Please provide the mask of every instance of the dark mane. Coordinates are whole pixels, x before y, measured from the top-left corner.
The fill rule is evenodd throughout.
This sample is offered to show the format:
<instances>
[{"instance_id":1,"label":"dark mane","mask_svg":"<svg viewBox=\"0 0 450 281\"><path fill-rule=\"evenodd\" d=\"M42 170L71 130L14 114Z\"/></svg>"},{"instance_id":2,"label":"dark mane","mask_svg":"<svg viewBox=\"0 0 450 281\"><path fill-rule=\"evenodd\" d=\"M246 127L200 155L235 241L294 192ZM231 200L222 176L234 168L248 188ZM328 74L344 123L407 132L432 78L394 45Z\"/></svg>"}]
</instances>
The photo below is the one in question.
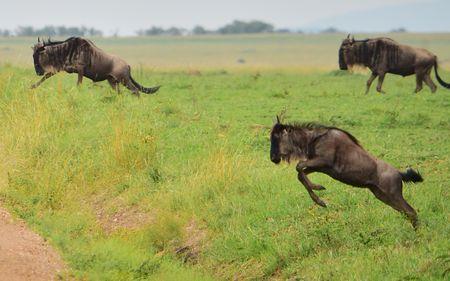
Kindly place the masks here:
<instances>
[{"instance_id":1,"label":"dark mane","mask_svg":"<svg viewBox=\"0 0 450 281\"><path fill-rule=\"evenodd\" d=\"M400 53L399 52L400 48L398 43L392 39L383 37L381 38L358 40L354 40L349 54L346 58L346 65L362 65L368 67L375 67L381 64L386 64L389 69L394 68L398 63ZM339 56L340 56L339 61L340 60L341 69L346 69L345 66L342 66L344 62L343 53L342 47L341 46Z\"/></svg>"},{"instance_id":2,"label":"dark mane","mask_svg":"<svg viewBox=\"0 0 450 281\"><path fill-rule=\"evenodd\" d=\"M63 69L65 65L72 65L77 63L77 61L81 60L86 62L90 62L91 52L89 49L93 44L88 40L84 39L80 37L71 37L63 41L53 41L49 40L43 44L46 48L46 52L51 60L52 65L58 69Z\"/></svg>"},{"instance_id":3,"label":"dark mane","mask_svg":"<svg viewBox=\"0 0 450 281\"><path fill-rule=\"evenodd\" d=\"M370 57L370 65L378 65L382 63L386 62L388 69L397 67L398 63L400 52L399 44L395 41L389 38L379 38L370 40L366 43L368 46Z\"/></svg>"},{"instance_id":4,"label":"dark mane","mask_svg":"<svg viewBox=\"0 0 450 281\"><path fill-rule=\"evenodd\" d=\"M46 43L44 40L43 45L44 46L51 46L60 44L65 43L72 40L79 38L80 37L71 37L63 41L51 41L50 37Z\"/></svg>"},{"instance_id":5,"label":"dark mane","mask_svg":"<svg viewBox=\"0 0 450 281\"><path fill-rule=\"evenodd\" d=\"M328 126L313 122L292 122L294 123L290 123L283 125L285 128L289 128L293 130L294 131L302 131L307 130L311 131L320 130L327 130L325 131L333 130L337 130L342 132L346 134L353 142L359 146L361 146L359 142L353 135L346 131L342 129L332 126Z\"/></svg>"}]
</instances>

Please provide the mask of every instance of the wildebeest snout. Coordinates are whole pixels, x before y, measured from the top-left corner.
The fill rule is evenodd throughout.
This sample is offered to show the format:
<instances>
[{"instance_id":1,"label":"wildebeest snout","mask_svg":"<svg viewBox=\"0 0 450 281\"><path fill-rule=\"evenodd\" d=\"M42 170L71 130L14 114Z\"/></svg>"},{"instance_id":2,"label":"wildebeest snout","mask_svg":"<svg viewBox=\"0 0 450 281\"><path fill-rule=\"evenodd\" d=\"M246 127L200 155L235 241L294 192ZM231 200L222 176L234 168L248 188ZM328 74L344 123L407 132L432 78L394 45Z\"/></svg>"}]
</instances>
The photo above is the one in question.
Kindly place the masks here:
<instances>
[{"instance_id":1,"label":"wildebeest snout","mask_svg":"<svg viewBox=\"0 0 450 281\"><path fill-rule=\"evenodd\" d=\"M276 164L279 164L281 161L281 157L275 155L271 155L271 161Z\"/></svg>"}]
</instances>

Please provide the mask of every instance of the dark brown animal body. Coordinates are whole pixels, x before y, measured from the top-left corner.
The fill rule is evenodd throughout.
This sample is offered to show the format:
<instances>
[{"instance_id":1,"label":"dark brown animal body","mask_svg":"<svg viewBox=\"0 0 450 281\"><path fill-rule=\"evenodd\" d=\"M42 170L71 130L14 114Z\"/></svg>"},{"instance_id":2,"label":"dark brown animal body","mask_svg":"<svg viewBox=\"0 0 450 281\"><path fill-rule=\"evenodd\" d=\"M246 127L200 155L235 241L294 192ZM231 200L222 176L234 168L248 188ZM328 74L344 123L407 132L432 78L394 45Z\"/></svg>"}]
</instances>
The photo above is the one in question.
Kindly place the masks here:
<instances>
[{"instance_id":1,"label":"dark brown animal body","mask_svg":"<svg viewBox=\"0 0 450 281\"><path fill-rule=\"evenodd\" d=\"M139 96L139 92L143 92L147 94L155 93L160 87L146 88L137 83L131 76L130 67L124 60L116 56L106 53L97 47L89 40L77 37L71 37L64 41L54 42L49 41L47 42L38 42L33 48L34 52L33 56L35 68L37 75L44 77L31 88L36 88L44 81L60 71L65 71L69 73L78 73L78 85L82 83L83 77L87 77L95 82L107 80L114 89L119 91L119 84L121 83L134 93Z\"/></svg>"},{"instance_id":2,"label":"dark brown animal body","mask_svg":"<svg viewBox=\"0 0 450 281\"><path fill-rule=\"evenodd\" d=\"M406 214L415 229L418 224L417 213L405 200L402 195L402 181L409 182L419 182L424 181L419 173L409 168L405 173L400 172L389 164L371 155L363 149L355 138L347 132L337 128L313 124L282 124L278 121L274 126L271 133L271 148L270 153L271 161L277 164L282 160L288 161L293 160L299 161L296 167L298 174L298 180L304 185L313 201L324 208L326 204L312 191L324 189L324 187L313 183L308 179L307 175L314 172L324 173L337 180L352 186L368 188L380 200L396 210Z\"/></svg>"},{"instance_id":3,"label":"dark brown animal body","mask_svg":"<svg viewBox=\"0 0 450 281\"><path fill-rule=\"evenodd\" d=\"M378 77L377 91L383 94L382 85L386 73L390 73L405 76L416 74L416 93L423 89L423 81L428 85L433 93L436 91L436 86L431 79L430 74L433 67L435 68L435 74L438 81L444 88L450 88L450 84L443 81L438 74L437 69L438 68L437 57L432 53L425 49L402 45L389 38L378 38L362 40L355 40L348 37L342 41L339 51L339 65L341 70L345 70L354 65L360 65L369 68L372 73L367 82L366 94L367 94L374 79Z\"/></svg>"}]
</instances>

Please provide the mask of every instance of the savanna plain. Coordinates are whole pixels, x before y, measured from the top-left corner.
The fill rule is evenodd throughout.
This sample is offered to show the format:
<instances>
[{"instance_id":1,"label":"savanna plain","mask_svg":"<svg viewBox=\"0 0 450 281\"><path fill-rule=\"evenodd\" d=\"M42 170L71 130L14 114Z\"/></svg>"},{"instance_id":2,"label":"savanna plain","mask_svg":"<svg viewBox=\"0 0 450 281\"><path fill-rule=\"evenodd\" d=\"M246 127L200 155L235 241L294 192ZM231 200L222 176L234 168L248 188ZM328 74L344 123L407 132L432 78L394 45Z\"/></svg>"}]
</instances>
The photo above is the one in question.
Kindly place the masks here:
<instances>
[{"instance_id":1,"label":"savanna plain","mask_svg":"<svg viewBox=\"0 0 450 281\"><path fill-rule=\"evenodd\" d=\"M39 79L34 73L30 47L36 38L0 38L0 203L49 241L62 256L68 267L68 273L61 275L62 279L97 280L449 280L450 270L450 91L439 87L435 95L427 88L415 95L415 78L388 75L383 86L388 94L364 93L368 73L358 70L351 73L338 71L337 53L343 34L333 35L279 35L121 38L92 38L100 48L120 56L129 62L135 79L145 86L163 85L157 94L135 97L124 88L119 96L104 82L95 84L86 79L81 87L76 87L76 75L58 74L32 91L29 86ZM273 165L269 158L269 134L275 115L285 110L286 121L314 121L339 127L353 133L369 152L402 170L410 166L420 171L425 181L419 184L404 184L404 196L418 212L421 225L416 232L404 217L379 201L368 190L350 187L319 174L311 174L311 180L328 188L317 193L328 205L328 209L315 205L297 179L294 164ZM427 48L439 56L441 77L450 80L450 34L390 34L400 42Z\"/></svg>"}]
</instances>

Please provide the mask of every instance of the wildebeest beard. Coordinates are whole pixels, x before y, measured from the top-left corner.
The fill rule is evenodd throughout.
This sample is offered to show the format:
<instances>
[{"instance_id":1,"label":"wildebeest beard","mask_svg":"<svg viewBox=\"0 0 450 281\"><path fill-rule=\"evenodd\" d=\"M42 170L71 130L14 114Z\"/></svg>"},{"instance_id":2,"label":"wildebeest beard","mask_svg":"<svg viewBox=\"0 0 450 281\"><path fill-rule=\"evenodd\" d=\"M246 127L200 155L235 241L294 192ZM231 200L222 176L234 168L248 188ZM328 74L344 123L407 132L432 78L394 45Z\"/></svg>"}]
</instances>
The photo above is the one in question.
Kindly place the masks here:
<instances>
[{"instance_id":1,"label":"wildebeest beard","mask_svg":"<svg viewBox=\"0 0 450 281\"><path fill-rule=\"evenodd\" d=\"M348 68L348 67L345 61L344 55L344 51L343 47L340 47L339 52L339 66L340 70L347 70Z\"/></svg>"},{"instance_id":2,"label":"wildebeest beard","mask_svg":"<svg viewBox=\"0 0 450 281\"><path fill-rule=\"evenodd\" d=\"M40 63L39 58L39 53L36 49L33 55L34 64L35 68L35 71L37 75L41 76L45 74L45 72Z\"/></svg>"}]
</instances>

